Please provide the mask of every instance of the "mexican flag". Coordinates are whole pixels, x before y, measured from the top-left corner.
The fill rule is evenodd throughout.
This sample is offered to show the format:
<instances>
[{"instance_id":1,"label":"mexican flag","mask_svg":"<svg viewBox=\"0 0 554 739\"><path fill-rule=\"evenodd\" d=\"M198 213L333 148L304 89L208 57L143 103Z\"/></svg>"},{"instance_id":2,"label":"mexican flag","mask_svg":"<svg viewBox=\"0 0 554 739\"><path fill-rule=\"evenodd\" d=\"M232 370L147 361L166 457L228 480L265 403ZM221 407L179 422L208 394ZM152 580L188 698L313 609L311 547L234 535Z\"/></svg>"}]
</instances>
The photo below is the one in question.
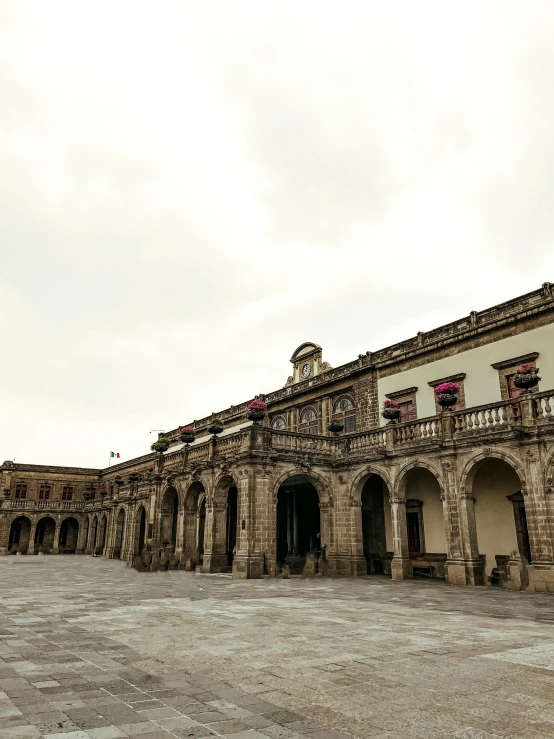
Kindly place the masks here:
<instances>
[{"instance_id":1,"label":"mexican flag","mask_svg":"<svg viewBox=\"0 0 554 739\"><path fill-rule=\"evenodd\" d=\"M111 451L110 454L110 458L120 458L120 453Z\"/></svg>"}]
</instances>

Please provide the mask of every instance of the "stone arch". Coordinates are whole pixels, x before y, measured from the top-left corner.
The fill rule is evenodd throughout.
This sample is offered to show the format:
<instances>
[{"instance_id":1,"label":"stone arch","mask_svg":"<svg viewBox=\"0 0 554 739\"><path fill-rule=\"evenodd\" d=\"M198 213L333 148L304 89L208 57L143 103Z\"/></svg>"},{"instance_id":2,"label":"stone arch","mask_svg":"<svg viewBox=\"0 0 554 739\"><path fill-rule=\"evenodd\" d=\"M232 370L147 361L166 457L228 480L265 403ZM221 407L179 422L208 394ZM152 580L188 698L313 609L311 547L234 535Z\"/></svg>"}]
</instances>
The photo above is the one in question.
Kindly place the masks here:
<instances>
[{"instance_id":1,"label":"stone arch","mask_svg":"<svg viewBox=\"0 0 554 739\"><path fill-rule=\"evenodd\" d=\"M349 497L352 504L357 504L361 502L361 496L363 487L367 479L369 479L372 475L376 475L382 478L387 486L388 490L392 491L392 482L389 472L383 468L377 465L372 465L358 472L354 477L351 483Z\"/></svg>"},{"instance_id":2,"label":"stone arch","mask_svg":"<svg viewBox=\"0 0 554 739\"><path fill-rule=\"evenodd\" d=\"M283 472L275 479L272 490L274 504L277 504L277 497L279 489L284 482L289 478L301 475L307 477L314 486L318 494L320 500L320 504L331 505L333 500L332 495L332 489L331 482L321 474L311 469L302 470L296 467L292 467Z\"/></svg>"},{"instance_id":3,"label":"stone arch","mask_svg":"<svg viewBox=\"0 0 554 739\"><path fill-rule=\"evenodd\" d=\"M273 508L275 539L274 551L271 557L274 563L272 567L277 571L282 567L287 567L293 575L307 571L314 573L329 541L328 509L332 501L329 483L325 478L312 470L294 468L282 473L275 481L273 488L274 504Z\"/></svg>"},{"instance_id":4,"label":"stone arch","mask_svg":"<svg viewBox=\"0 0 554 739\"><path fill-rule=\"evenodd\" d=\"M89 518L91 518L91 522L89 532L89 541L87 547L91 554L96 554L98 531L99 521L99 517L95 514Z\"/></svg>"},{"instance_id":5,"label":"stone arch","mask_svg":"<svg viewBox=\"0 0 554 739\"><path fill-rule=\"evenodd\" d=\"M183 551L185 562L185 568L190 570L195 568L197 564L202 564L205 545L206 498L207 494L203 483L200 479L191 481L186 490L184 496L183 544Z\"/></svg>"},{"instance_id":6,"label":"stone arch","mask_svg":"<svg viewBox=\"0 0 554 739\"><path fill-rule=\"evenodd\" d=\"M20 553L27 554L30 545L31 519L25 515L18 515L13 517L10 522L10 526L8 544L8 552L12 554Z\"/></svg>"},{"instance_id":7,"label":"stone arch","mask_svg":"<svg viewBox=\"0 0 554 739\"><path fill-rule=\"evenodd\" d=\"M76 553L78 544L78 538L80 526L79 522L75 516L69 515L63 518L60 522L59 547L58 550L61 553Z\"/></svg>"},{"instance_id":8,"label":"stone arch","mask_svg":"<svg viewBox=\"0 0 554 739\"><path fill-rule=\"evenodd\" d=\"M35 524L35 533L34 540L31 545L35 551L39 552L48 553L53 550L57 523L55 519L52 515L47 514L38 517Z\"/></svg>"},{"instance_id":9,"label":"stone arch","mask_svg":"<svg viewBox=\"0 0 554 739\"><path fill-rule=\"evenodd\" d=\"M444 482L440 469L428 460L415 459L404 465L398 472L396 477L394 495L406 501L405 508L406 523L408 552L415 575L422 574L443 578L446 574L446 563L449 551L448 547L449 535L443 507Z\"/></svg>"},{"instance_id":10,"label":"stone arch","mask_svg":"<svg viewBox=\"0 0 554 739\"><path fill-rule=\"evenodd\" d=\"M444 488L444 482L440 468L434 464L426 460L415 459L410 461L405 464L397 471L394 482L394 487L391 491L391 495L394 488L394 494L405 498L405 486L407 478L407 475L411 470L419 468L428 470L436 478L442 493Z\"/></svg>"},{"instance_id":11,"label":"stone arch","mask_svg":"<svg viewBox=\"0 0 554 739\"><path fill-rule=\"evenodd\" d=\"M360 574L390 574L393 546L392 520L390 499L391 483L389 474L380 467L373 465L357 473L351 485L349 499L354 529L353 550L356 555L363 558L363 564L359 570Z\"/></svg>"},{"instance_id":12,"label":"stone arch","mask_svg":"<svg viewBox=\"0 0 554 739\"><path fill-rule=\"evenodd\" d=\"M134 547L134 555L140 555L145 550L147 539L147 530L148 526L146 509L143 504L139 504L136 510L135 515Z\"/></svg>"},{"instance_id":13,"label":"stone arch","mask_svg":"<svg viewBox=\"0 0 554 739\"><path fill-rule=\"evenodd\" d=\"M90 516L84 516L83 525L83 550L86 551L89 545L90 527Z\"/></svg>"},{"instance_id":14,"label":"stone arch","mask_svg":"<svg viewBox=\"0 0 554 739\"><path fill-rule=\"evenodd\" d=\"M473 480L479 468L479 463L492 459L502 460L512 467L519 479L522 491L526 489L526 480L523 466L518 458L511 453L504 450L492 449L487 448L470 457L463 466L460 476L460 491L470 493Z\"/></svg>"},{"instance_id":15,"label":"stone arch","mask_svg":"<svg viewBox=\"0 0 554 739\"><path fill-rule=\"evenodd\" d=\"M106 545L108 529L108 518L105 513L99 517L99 522L97 532L96 550L96 554L103 555Z\"/></svg>"},{"instance_id":16,"label":"stone arch","mask_svg":"<svg viewBox=\"0 0 554 739\"><path fill-rule=\"evenodd\" d=\"M238 537L239 508L238 479L228 471L224 471L215 479L212 493L213 515L213 524L212 537L216 552L225 552L223 568L228 569L232 568Z\"/></svg>"},{"instance_id":17,"label":"stone arch","mask_svg":"<svg viewBox=\"0 0 554 739\"><path fill-rule=\"evenodd\" d=\"M526 510L525 477L521 463L511 454L498 450L486 449L467 460L462 472L462 487L463 495L471 499L474 513L476 541L480 559L483 565L486 579L499 583L499 578L492 572L501 573L507 578L508 561L515 557L521 560L524 568L530 563L531 555Z\"/></svg>"},{"instance_id":18,"label":"stone arch","mask_svg":"<svg viewBox=\"0 0 554 739\"><path fill-rule=\"evenodd\" d=\"M177 537L178 515L180 500L178 489L173 485L168 485L162 495L160 513L160 542L163 548L170 548L174 553L177 545Z\"/></svg>"}]
</instances>

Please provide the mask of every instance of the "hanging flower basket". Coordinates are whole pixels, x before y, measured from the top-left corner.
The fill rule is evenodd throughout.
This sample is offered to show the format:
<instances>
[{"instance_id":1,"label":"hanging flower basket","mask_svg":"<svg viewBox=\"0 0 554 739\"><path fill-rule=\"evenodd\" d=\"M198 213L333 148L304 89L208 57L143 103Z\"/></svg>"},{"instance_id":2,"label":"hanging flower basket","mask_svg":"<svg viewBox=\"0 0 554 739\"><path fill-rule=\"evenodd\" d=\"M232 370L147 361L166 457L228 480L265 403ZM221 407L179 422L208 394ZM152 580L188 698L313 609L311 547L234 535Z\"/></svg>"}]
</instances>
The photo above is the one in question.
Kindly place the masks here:
<instances>
[{"instance_id":1,"label":"hanging flower basket","mask_svg":"<svg viewBox=\"0 0 554 739\"><path fill-rule=\"evenodd\" d=\"M83 497L85 501L89 501L91 498L91 493L87 492L86 491L83 495Z\"/></svg>"},{"instance_id":2,"label":"hanging flower basket","mask_svg":"<svg viewBox=\"0 0 554 739\"><path fill-rule=\"evenodd\" d=\"M337 421L332 421L332 422L328 424L327 428L329 432L333 433L334 436L338 436L344 429L344 424Z\"/></svg>"},{"instance_id":3,"label":"hanging flower basket","mask_svg":"<svg viewBox=\"0 0 554 739\"><path fill-rule=\"evenodd\" d=\"M516 373L513 378L513 382L516 387L527 392L531 392L531 388L535 387L541 379L538 375L538 369L531 363L524 363L517 368Z\"/></svg>"},{"instance_id":4,"label":"hanging flower basket","mask_svg":"<svg viewBox=\"0 0 554 739\"><path fill-rule=\"evenodd\" d=\"M140 479L140 475L137 473L131 473L129 477L129 482L132 483L137 481Z\"/></svg>"},{"instance_id":5,"label":"hanging flower basket","mask_svg":"<svg viewBox=\"0 0 554 739\"><path fill-rule=\"evenodd\" d=\"M458 395L460 391L460 386L454 382L444 382L434 388L434 392L438 404L445 410L450 410L458 401Z\"/></svg>"},{"instance_id":6,"label":"hanging flower basket","mask_svg":"<svg viewBox=\"0 0 554 739\"><path fill-rule=\"evenodd\" d=\"M125 483L124 482L123 478L118 476L118 477L115 478L114 481L117 486L121 486Z\"/></svg>"},{"instance_id":7,"label":"hanging flower basket","mask_svg":"<svg viewBox=\"0 0 554 739\"><path fill-rule=\"evenodd\" d=\"M158 453L162 453L167 451L170 445L169 439L162 437L155 442L151 445L151 450Z\"/></svg>"},{"instance_id":8,"label":"hanging flower basket","mask_svg":"<svg viewBox=\"0 0 554 739\"><path fill-rule=\"evenodd\" d=\"M390 399L386 399L383 404L382 417L386 419L391 423L395 423L401 414L399 404L394 401Z\"/></svg>"},{"instance_id":9,"label":"hanging flower basket","mask_svg":"<svg viewBox=\"0 0 554 739\"><path fill-rule=\"evenodd\" d=\"M214 435L220 434L224 429L224 424L222 420L217 418L212 420L208 428L208 432Z\"/></svg>"},{"instance_id":10,"label":"hanging flower basket","mask_svg":"<svg viewBox=\"0 0 554 739\"><path fill-rule=\"evenodd\" d=\"M194 426L190 425L184 426L179 428L179 437L181 442L187 444L194 442L195 438L195 431Z\"/></svg>"},{"instance_id":11,"label":"hanging flower basket","mask_svg":"<svg viewBox=\"0 0 554 739\"><path fill-rule=\"evenodd\" d=\"M267 411L267 403L257 399L252 401L247 405L248 413L248 419L256 423L264 419Z\"/></svg>"}]
</instances>

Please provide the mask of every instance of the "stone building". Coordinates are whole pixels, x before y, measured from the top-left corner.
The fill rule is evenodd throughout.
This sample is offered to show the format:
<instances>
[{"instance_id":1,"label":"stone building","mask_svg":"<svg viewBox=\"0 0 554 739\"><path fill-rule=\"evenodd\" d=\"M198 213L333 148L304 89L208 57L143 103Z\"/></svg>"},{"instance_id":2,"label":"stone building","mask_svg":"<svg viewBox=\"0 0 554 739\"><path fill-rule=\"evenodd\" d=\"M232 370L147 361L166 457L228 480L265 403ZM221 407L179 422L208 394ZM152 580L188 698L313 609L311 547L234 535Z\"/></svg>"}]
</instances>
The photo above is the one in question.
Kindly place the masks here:
<instances>
[{"instance_id":1,"label":"stone building","mask_svg":"<svg viewBox=\"0 0 554 739\"><path fill-rule=\"evenodd\" d=\"M321 346L305 342L292 354L293 371L284 388L260 397L269 408L262 423L248 422L246 402L219 412L225 430L215 436L208 432L212 417L195 421L196 440L189 446L180 442L178 428L163 435L170 442L166 453L151 453L104 470L4 463L0 469L0 554L83 553L123 559L138 569L180 568L213 572L232 571L234 577L253 578L286 574L353 576L389 573L393 578L438 577L458 585L496 584L509 589L554 590L554 286L546 282L541 289L373 353L369 352L334 370L323 360ZM457 381L461 388L456 406L448 413L437 407L433 387L445 380ZM512 380L517 366L526 361L540 369L540 384L522 395ZM400 405L400 422L388 424L381 416L382 403L389 397ZM330 421L340 421L345 429L337 437L326 430Z\"/></svg>"}]
</instances>

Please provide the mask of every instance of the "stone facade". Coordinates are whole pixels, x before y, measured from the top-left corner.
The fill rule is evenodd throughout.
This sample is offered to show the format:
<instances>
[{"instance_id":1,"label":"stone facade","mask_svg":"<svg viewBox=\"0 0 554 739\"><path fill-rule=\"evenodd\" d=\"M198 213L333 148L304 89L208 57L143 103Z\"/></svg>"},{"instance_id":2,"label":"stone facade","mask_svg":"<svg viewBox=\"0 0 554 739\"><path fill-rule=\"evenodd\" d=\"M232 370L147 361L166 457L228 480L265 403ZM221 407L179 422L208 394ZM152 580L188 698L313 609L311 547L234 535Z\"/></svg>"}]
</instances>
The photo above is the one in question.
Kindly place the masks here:
<instances>
[{"instance_id":1,"label":"stone facade","mask_svg":"<svg viewBox=\"0 0 554 739\"><path fill-rule=\"evenodd\" d=\"M260 397L268 404L268 415L260 424L247 421L246 402L218 413L226 429L218 436L209 435L210 417L194 422L197 440L188 446L179 441L178 428L166 434L171 447L103 470L38 466L5 462L0 469L0 554L85 553L123 559L140 571L173 568L214 572L231 571L236 578L260 578L264 576L388 574L394 578L440 577L455 585L498 585L507 589L554 590L554 390L544 389L510 398L508 376L521 356L533 356L547 389L554 387L554 359L550 359L549 331L554 330L554 296L548 282L542 289L388 348L359 356L355 361L334 369L323 361L320 346L304 343L293 355L294 372L283 389ZM379 399L408 388L418 396L417 408L431 408L431 415L402 423L385 425L380 416ZM437 413L432 390L437 378L464 377L462 409ZM327 432L327 426L341 407L353 427L336 437ZM302 425L307 407L315 411L315 421ZM485 403L471 403L488 392L493 387Z\"/></svg>"}]
</instances>

